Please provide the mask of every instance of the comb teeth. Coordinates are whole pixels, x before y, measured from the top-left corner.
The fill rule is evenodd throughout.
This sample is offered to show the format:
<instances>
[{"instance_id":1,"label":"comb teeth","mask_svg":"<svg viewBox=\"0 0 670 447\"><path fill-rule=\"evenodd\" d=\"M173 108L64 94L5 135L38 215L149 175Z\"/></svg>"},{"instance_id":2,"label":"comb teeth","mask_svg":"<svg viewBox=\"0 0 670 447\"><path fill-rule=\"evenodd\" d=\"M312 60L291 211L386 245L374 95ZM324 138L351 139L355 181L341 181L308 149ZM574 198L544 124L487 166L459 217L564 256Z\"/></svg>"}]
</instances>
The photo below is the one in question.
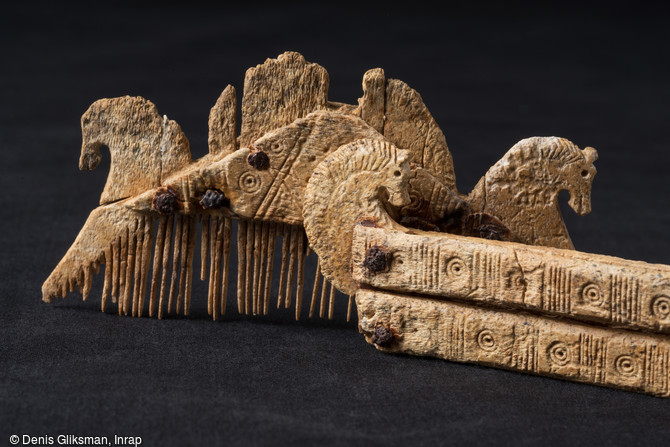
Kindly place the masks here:
<instances>
[{"instance_id":1,"label":"comb teeth","mask_svg":"<svg viewBox=\"0 0 670 447\"><path fill-rule=\"evenodd\" d=\"M224 315L227 307L227 298L229 278L230 252L230 245L232 234L232 223L230 217L225 217L223 220L223 254L222 291L219 299L220 303L220 311L222 315Z\"/></svg>"},{"instance_id":2,"label":"comb teeth","mask_svg":"<svg viewBox=\"0 0 670 447\"><path fill-rule=\"evenodd\" d=\"M181 217L182 223L182 227L180 249L179 283L178 287L176 307L176 314L179 314L182 304L182 299L185 299L186 278L188 271L188 245L190 238L190 218L185 216ZM184 312L185 316L186 312Z\"/></svg>"},{"instance_id":3,"label":"comb teeth","mask_svg":"<svg viewBox=\"0 0 670 447\"><path fill-rule=\"evenodd\" d=\"M175 216L170 216L166 223L165 242L163 249L163 253L161 265L161 282L158 306L158 318L161 319L164 313L164 307L165 296L167 292L167 279L170 254L172 247L172 238L175 220Z\"/></svg>"},{"instance_id":4,"label":"comb teeth","mask_svg":"<svg viewBox=\"0 0 670 447\"><path fill-rule=\"evenodd\" d=\"M207 260L209 255L210 237L209 235L210 227L211 216L207 215L203 215L201 222L201 265L200 280L203 281L207 278ZM208 294L208 313L211 314L211 294ZM212 268L210 264L210 270Z\"/></svg>"},{"instance_id":5,"label":"comb teeth","mask_svg":"<svg viewBox=\"0 0 670 447\"><path fill-rule=\"evenodd\" d=\"M237 246L238 260L237 291L238 313L242 314L245 313L245 287L246 265L246 254L247 220L238 220Z\"/></svg>"},{"instance_id":6,"label":"comb teeth","mask_svg":"<svg viewBox=\"0 0 670 447\"><path fill-rule=\"evenodd\" d=\"M272 281L274 270L274 258L277 238L282 237L282 250L281 269L277 299L277 308L290 308L295 294L296 312L296 318L299 318L301 308L304 285L304 267L307 250L306 237L301 227L257 221L239 220L238 226L238 309L240 313L251 315L268 314L270 306Z\"/></svg>"},{"instance_id":7,"label":"comb teeth","mask_svg":"<svg viewBox=\"0 0 670 447\"><path fill-rule=\"evenodd\" d=\"M210 226L208 231L203 230L202 234L203 239L207 238L208 240L202 243L202 246L209 246L210 260L208 298L208 312L215 321L219 315L224 315L226 310L229 263L230 254L231 224L230 218L226 217L212 216L205 218L206 225ZM203 255L202 260L203 264L206 265L206 256Z\"/></svg>"},{"instance_id":8,"label":"comb teeth","mask_svg":"<svg viewBox=\"0 0 670 447\"><path fill-rule=\"evenodd\" d=\"M285 308L290 308L292 301L292 295L294 280L296 263L296 259L298 255L298 231L295 226L290 226L290 245L287 283L286 285Z\"/></svg>"},{"instance_id":9,"label":"comb teeth","mask_svg":"<svg viewBox=\"0 0 670 447\"><path fill-rule=\"evenodd\" d=\"M120 267L121 271L120 287L117 305L118 305L118 315L124 315L126 296L129 292L129 286L130 278L129 271L132 265L134 265L134 246L133 239L135 230L126 229L125 233L122 237L121 244L121 263ZM131 249L131 244L132 246L132 252Z\"/></svg>"},{"instance_id":10,"label":"comb teeth","mask_svg":"<svg viewBox=\"0 0 670 447\"><path fill-rule=\"evenodd\" d=\"M277 235L277 225L274 223L269 224L268 238L267 242L268 250L266 260L265 285L264 284L263 314L267 315L269 311L271 293L273 270L275 246Z\"/></svg>"},{"instance_id":11,"label":"comb teeth","mask_svg":"<svg viewBox=\"0 0 670 447\"><path fill-rule=\"evenodd\" d=\"M302 229L298 229L297 232L297 282L295 316L296 320L299 320L302 306L304 286L304 275L305 261L307 249L306 236Z\"/></svg>"},{"instance_id":12,"label":"comb teeth","mask_svg":"<svg viewBox=\"0 0 670 447\"><path fill-rule=\"evenodd\" d=\"M174 232L172 265L172 271L170 283L168 302L167 308L168 314L172 312L177 287L179 279L178 269L179 265L179 259L181 244L182 224L182 220L181 216L175 216L175 220L176 224Z\"/></svg>"},{"instance_id":13,"label":"comb teeth","mask_svg":"<svg viewBox=\"0 0 670 447\"><path fill-rule=\"evenodd\" d=\"M113 276L114 263L113 258L113 244L109 244L111 245L105 250L104 257L104 261L106 266L101 302L101 310L104 312L106 308L109 298L112 286Z\"/></svg>"},{"instance_id":14,"label":"comb teeth","mask_svg":"<svg viewBox=\"0 0 670 447\"><path fill-rule=\"evenodd\" d=\"M207 235L208 240L204 245L210 247L210 268L209 277L208 300L208 312L214 319L218 319L219 309L217 298L220 292L219 272L221 267L221 251L223 235L221 219L215 216L208 217L210 229ZM206 236L203 230L203 238ZM206 265L205 261L202 265Z\"/></svg>"},{"instance_id":15,"label":"comb teeth","mask_svg":"<svg viewBox=\"0 0 670 447\"><path fill-rule=\"evenodd\" d=\"M91 290L93 275L99 271L101 262L105 264L104 279L101 301L101 311L107 311L110 302L117 305L117 314L139 317L147 315L161 319L170 314L190 315L194 261L197 227L201 224L200 257L200 279L208 281L207 313L215 320L224 315L226 310L231 261L230 257L233 223L230 217L205 214L164 216L140 215L130 221L100 254L99 258L80 268L75 274L60 281L60 292L64 295L78 287L86 300ZM305 264L312 254L303 227L286 224L240 219L237 225L237 309L239 314L254 315L268 315L273 294L274 260L276 251L282 250L276 301L277 308L294 309L296 321L301 317L306 283ZM323 277L317 257L317 270L311 282L312 291L309 303L309 317L333 318L336 293L334 286ZM350 320L353 298L349 297L346 321ZM147 313L144 305L148 291ZM281 238L281 249L277 246Z\"/></svg>"},{"instance_id":16,"label":"comb teeth","mask_svg":"<svg viewBox=\"0 0 670 447\"><path fill-rule=\"evenodd\" d=\"M141 269L142 253L144 238L144 224L143 219L140 219L134 240L135 244L134 251L134 261L132 269L132 274L133 278L132 285L132 302L131 299L131 294L128 295L128 303L123 312L127 312L129 308L133 317L137 314L138 304L138 298L141 280Z\"/></svg>"},{"instance_id":17,"label":"comb teeth","mask_svg":"<svg viewBox=\"0 0 670 447\"><path fill-rule=\"evenodd\" d=\"M322 276L320 262L317 258L317 263L312 290L312 294L310 303L309 314L309 318L313 317L315 309L319 286L319 282Z\"/></svg>"},{"instance_id":18,"label":"comb teeth","mask_svg":"<svg viewBox=\"0 0 670 447\"><path fill-rule=\"evenodd\" d=\"M153 241L153 230L155 219L145 219L145 236L144 240L141 273L141 285L139 293L139 306L137 316L142 316L144 311L144 306L151 259L151 248Z\"/></svg>"},{"instance_id":19,"label":"comb teeth","mask_svg":"<svg viewBox=\"0 0 670 447\"><path fill-rule=\"evenodd\" d=\"M264 240L262 233L265 225L260 222L254 222L253 245L253 266L252 264L253 277L251 285L251 295L252 309L251 311L253 315L258 315L259 303L259 296L258 291L261 278L260 272L261 258L263 247L262 247Z\"/></svg>"},{"instance_id":20,"label":"comb teeth","mask_svg":"<svg viewBox=\"0 0 670 447\"><path fill-rule=\"evenodd\" d=\"M196 216L189 216L189 226L187 254L187 267L185 289L184 315L189 315L191 300L193 277L193 262L197 224L197 220Z\"/></svg>"},{"instance_id":21,"label":"comb teeth","mask_svg":"<svg viewBox=\"0 0 670 447\"><path fill-rule=\"evenodd\" d=\"M323 277L321 293L320 304L320 310L319 314L320 318L325 318L326 300L326 296L328 285L328 283L325 277Z\"/></svg>"},{"instance_id":22,"label":"comb teeth","mask_svg":"<svg viewBox=\"0 0 670 447\"><path fill-rule=\"evenodd\" d=\"M279 309L283 303L283 299L285 291L287 274L288 259L289 255L290 237L290 227L287 225L282 225L282 252L280 274L279 286L277 300L277 308Z\"/></svg>"},{"instance_id":23,"label":"comb teeth","mask_svg":"<svg viewBox=\"0 0 670 447\"><path fill-rule=\"evenodd\" d=\"M112 302L116 304L118 301L120 285L120 275L121 243L121 238L118 238L111 244L112 248L112 252L113 252L111 257L113 261L112 272L112 285L111 296ZM108 265L106 264L106 270Z\"/></svg>"},{"instance_id":24,"label":"comb teeth","mask_svg":"<svg viewBox=\"0 0 670 447\"><path fill-rule=\"evenodd\" d=\"M255 228L255 221L249 221L247 225L246 240L245 267L245 296L244 300L245 304L245 314L249 315L252 311L252 304L251 300L252 294L253 261L254 240Z\"/></svg>"},{"instance_id":25,"label":"comb teeth","mask_svg":"<svg viewBox=\"0 0 670 447\"><path fill-rule=\"evenodd\" d=\"M163 268L163 263L158 260L163 260L163 253L166 236L166 230L168 219L164 216L160 216L158 224L158 228L153 258L153 264L152 279L150 288L149 309L149 316L152 317L155 313L156 299L159 287L159 279L162 275Z\"/></svg>"}]
</instances>

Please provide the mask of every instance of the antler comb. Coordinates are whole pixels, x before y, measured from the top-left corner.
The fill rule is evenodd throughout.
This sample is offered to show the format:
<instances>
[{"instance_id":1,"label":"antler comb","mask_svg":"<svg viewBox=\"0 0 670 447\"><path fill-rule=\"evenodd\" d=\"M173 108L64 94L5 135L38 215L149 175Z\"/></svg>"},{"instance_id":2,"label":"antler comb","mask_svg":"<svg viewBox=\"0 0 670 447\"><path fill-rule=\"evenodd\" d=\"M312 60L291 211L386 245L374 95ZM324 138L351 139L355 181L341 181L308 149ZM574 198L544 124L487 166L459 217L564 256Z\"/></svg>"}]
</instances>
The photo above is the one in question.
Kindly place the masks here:
<instances>
[{"instance_id":1,"label":"antler comb","mask_svg":"<svg viewBox=\"0 0 670 447\"><path fill-rule=\"evenodd\" d=\"M161 116L154 105L141 97L97 100L83 115L80 169L95 169L103 146L111 151L111 169L97 209L93 210L75 241L43 286L43 300L49 302L80 287L85 300L90 293L93 275L105 264L101 310L115 302L119 315L163 317L172 313L188 315L192 300L192 285L197 231L200 226L200 279L208 282L208 311L214 320L226 313L230 274L237 275L237 312L244 314L268 314L273 296L277 307L294 308L298 320L303 309L307 257L316 257L317 267L309 303L309 316L333 317L336 289L348 296L348 319L355 295L361 333L379 349L470 362L670 397L670 267L576 252L561 217L557 196L564 189L570 193L569 205L579 214L591 212L590 194L598 152L589 147L582 150L565 138L532 137L518 142L489 170L468 196L457 192L451 155L443 135L418 93L401 81L386 78L381 68L368 71L363 78L363 95L356 106L329 102L327 71L290 51L246 71L241 107L241 132L237 135L237 101L234 87L225 88L209 115L209 154L192 161L188 141L177 123ZM278 290L271 290L275 252L281 252ZM237 272L231 271L233 243L237 249Z\"/></svg>"}]
</instances>

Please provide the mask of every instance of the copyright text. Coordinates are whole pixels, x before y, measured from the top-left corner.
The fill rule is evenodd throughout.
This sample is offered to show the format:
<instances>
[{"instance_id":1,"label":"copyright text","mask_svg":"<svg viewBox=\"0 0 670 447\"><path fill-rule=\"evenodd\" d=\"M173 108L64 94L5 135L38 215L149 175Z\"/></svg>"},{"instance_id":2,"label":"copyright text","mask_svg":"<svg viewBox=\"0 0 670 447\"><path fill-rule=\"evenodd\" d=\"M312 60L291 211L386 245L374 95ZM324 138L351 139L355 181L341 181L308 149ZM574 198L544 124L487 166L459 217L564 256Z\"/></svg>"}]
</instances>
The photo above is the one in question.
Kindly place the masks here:
<instances>
[{"instance_id":1,"label":"copyright text","mask_svg":"<svg viewBox=\"0 0 670 447\"><path fill-rule=\"evenodd\" d=\"M54 436L49 435L35 436L24 434L22 435L11 435L9 439L11 445L50 445L73 446L91 446L96 445L109 446L126 445L137 446L142 444L142 438L137 436L122 436L118 435L108 436L82 436L71 434L62 434Z\"/></svg>"}]
</instances>

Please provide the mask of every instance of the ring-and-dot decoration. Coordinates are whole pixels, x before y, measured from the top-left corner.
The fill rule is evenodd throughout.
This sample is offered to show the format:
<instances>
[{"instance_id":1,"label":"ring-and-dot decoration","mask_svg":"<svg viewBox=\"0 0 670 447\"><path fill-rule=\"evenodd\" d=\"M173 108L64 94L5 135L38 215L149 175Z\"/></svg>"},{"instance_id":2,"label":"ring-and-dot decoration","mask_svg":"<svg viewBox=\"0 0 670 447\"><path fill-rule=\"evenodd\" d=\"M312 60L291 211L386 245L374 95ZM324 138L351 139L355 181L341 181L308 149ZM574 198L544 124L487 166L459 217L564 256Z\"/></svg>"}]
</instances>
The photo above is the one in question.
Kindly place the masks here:
<instances>
[{"instance_id":1,"label":"ring-and-dot decoration","mask_svg":"<svg viewBox=\"0 0 670 447\"><path fill-rule=\"evenodd\" d=\"M637 371L637 363L633 356L629 355L620 355L615 359L615 363L614 365L617 372L623 376L629 377L635 375Z\"/></svg>"},{"instance_id":2,"label":"ring-and-dot decoration","mask_svg":"<svg viewBox=\"0 0 670 447\"><path fill-rule=\"evenodd\" d=\"M564 366L570 363L572 357L570 348L565 342L556 341L549 346L547 350L548 356L550 361L554 364L560 366Z\"/></svg>"},{"instance_id":3,"label":"ring-and-dot decoration","mask_svg":"<svg viewBox=\"0 0 670 447\"><path fill-rule=\"evenodd\" d=\"M479 346L482 350L490 352L496 350L496 341L491 330L487 329L484 329L478 333L477 338L477 342Z\"/></svg>"},{"instance_id":4,"label":"ring-and-dot decoration","mask_svg":"<svg viewBox=\"0 0 670 447\"><path fill-rule=\"evenodd\" d=\"M461 276L467 273L467 267L465 263L461 259L457 258L453 258L447 262L445 270L448 275L453 276Z\"/></svg>"},{"instance_id":5,"label":"ring-and-dot decoration","mask_svg":"<svg viewBox=\"0 0 670 447\"><path fill-rule=\"evenodd\" d=\"M285 145L286 147L285 141L280 142L278 141L274 141L268 147L271 153L279 154L279 153L283 152Z\"/></svg>"},{"instance_id":6,"label":"ring-and-dot decoration","mask_svg":"<svg viewBox=\"0 0 670 447\"><path fill-rule=\"evenodd\" d=\"M582 290L582 297L583 301L593 304L598 305L602 303L602 293L599 286L593 283L589 283L584 286Z\"/></svg>"},{"instance_id":7,"label":"ring-and-dot decoration","mask_svg":"<svg viewBox=\"0 0 670 447\"><path fill-rule=\"evenodd\" d=\"M652 301L652 311L653 315L659 319L664 320L670 319L670 298L666 296L656 296Z\"/></svg>"},{"instance_id":8,"label":"ring-and-dot decoration","mask_svg":"<svg viewBox=\"0 0 670 447\"><path fill-rule=\"evenodd\" d=\"M239 185L240 189L246 193L252 194L256 192L260 189L262 182L260 176L256 172L248 171L241 175L239 181Z\"/></svg>"}]
</instances>

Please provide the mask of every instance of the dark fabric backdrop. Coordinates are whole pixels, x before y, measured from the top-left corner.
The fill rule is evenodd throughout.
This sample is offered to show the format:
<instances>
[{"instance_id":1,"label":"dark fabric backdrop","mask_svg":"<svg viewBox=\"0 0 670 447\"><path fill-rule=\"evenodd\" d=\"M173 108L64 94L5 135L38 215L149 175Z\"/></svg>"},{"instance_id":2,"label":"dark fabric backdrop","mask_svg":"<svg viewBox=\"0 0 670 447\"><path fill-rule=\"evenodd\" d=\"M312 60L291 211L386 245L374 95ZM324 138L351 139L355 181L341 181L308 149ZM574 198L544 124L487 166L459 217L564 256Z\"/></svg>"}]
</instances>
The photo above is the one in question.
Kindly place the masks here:
<instances>
[{"instance_id":1,"label":"dark fabric backdrop","mask_svg":"<svg viewBox=\"0 0 670 447\"><path fill-rule=\"evenodd\" d=\"M99 312L100 276L87 303L76 293L51 306L41 302L41 284L63 255L97 202L109 167L109 154L95 172L79 172L80 116L95 99L129 94L145 96L184 128L195 158L207 153L207 113L227 83L242 89L245 69L290 49L330 71L330 100L356 104L364 71L383 66L388 77L400 79L419 91L444 132L453 155L459 190L466 192L516 141L529 136L557 135L599 150L591 216L579 217L564 205L565 218L577 249L669 264L668 129L670 86L668 16L627 3L561 8L478 3L442 10L412 1L399 8L389 4L253 5L186 7L163 3L144 6L92 2L74 7L40 4L4 7L0 17L0 187L1 304L0 309L0 445L9 445L10 434L39 436L65 434L142 436L145 445L667 445L670 434L670 400L439 360L382 354L365 343L354 322L346 323L341 302L334 321L294 321L290 312L275 312L264 318L243 318L232 312L221 322L208 321L204 307L205 287L196 280L193 316L163 320L123 318Z\"/></svg>"}]
</instances>

